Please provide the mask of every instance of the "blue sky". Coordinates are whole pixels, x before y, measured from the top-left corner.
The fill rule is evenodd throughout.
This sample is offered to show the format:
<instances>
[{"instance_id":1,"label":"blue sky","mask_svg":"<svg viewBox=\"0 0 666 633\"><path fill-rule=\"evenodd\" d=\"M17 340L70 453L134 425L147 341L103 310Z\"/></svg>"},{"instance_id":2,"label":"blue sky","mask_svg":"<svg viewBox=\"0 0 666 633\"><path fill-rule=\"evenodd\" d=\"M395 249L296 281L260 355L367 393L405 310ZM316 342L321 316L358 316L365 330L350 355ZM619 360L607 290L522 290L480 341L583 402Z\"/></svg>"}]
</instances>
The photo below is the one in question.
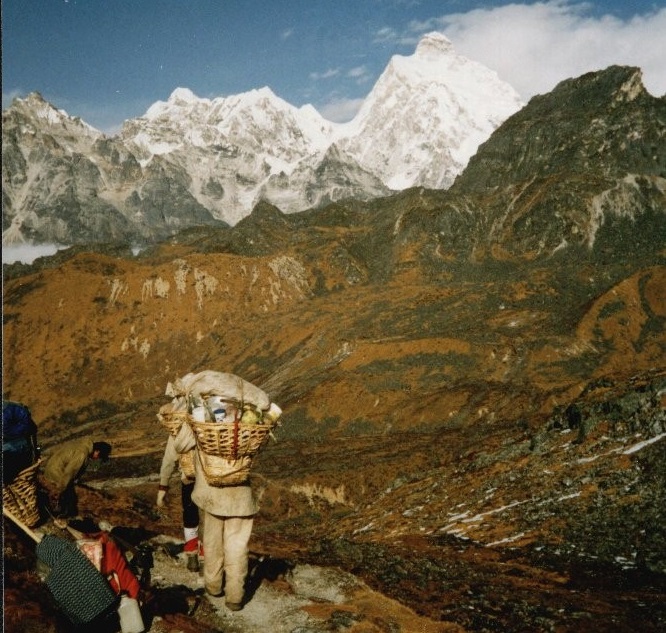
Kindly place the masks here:
<instances>
[{"instance_id":1,"label":"blue sky","mask_svg":"<svg viewBox=\"0 0 666 633\"><path fill-rule=\"evenodd\" d=\"M411 55L420 36L435 29L449 36L457 52L494 69L527 100L534 94L548 92L562 79L617 63L642 67L646 86L656 97L666 93L666 0L548 0L543 2L452 0L2 0L2 49L3 109L15 98L37 90L54 105L110 134L118 130L123 120L142 115L154 101L165 100L176 87L187 87L200 97L226 96L265 86L296 107L310 102L326 117L337 122L350 119L394 54Z\"/></svg>"}]
</instances>

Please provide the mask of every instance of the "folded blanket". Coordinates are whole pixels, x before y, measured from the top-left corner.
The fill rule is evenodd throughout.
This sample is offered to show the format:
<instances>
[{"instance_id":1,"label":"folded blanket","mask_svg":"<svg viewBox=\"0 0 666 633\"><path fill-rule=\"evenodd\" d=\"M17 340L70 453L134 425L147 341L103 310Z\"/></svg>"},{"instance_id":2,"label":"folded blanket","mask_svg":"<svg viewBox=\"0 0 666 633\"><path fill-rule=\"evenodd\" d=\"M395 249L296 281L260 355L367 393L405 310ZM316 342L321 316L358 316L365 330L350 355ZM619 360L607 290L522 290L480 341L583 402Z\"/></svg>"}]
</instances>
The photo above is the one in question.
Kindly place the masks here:
<instances>
[{"instance_id":1,"label":"folded blanket","mask_svg":"<svg viewBox=\"0 0 666 633\"><path fill-rule=\"evenodd\" d=\"M38 544L36 550L37 557L51 568L45 582L57 603L73 624L79 625L89 623L99 616L115 607L117 598L107 581L74 543L46 534Z\"/></svg>"}]
</instances>

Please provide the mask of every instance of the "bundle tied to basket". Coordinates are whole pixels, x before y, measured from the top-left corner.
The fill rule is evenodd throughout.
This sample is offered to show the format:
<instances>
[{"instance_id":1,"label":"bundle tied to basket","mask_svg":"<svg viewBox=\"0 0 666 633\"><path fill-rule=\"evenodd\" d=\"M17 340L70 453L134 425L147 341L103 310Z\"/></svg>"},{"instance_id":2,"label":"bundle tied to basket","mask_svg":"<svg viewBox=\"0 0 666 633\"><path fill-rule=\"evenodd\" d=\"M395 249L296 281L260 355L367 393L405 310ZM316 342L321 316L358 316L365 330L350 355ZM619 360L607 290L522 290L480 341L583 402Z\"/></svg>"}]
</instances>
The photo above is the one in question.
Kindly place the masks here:
<instances>
[{"instance_id":1,"label":"bundle tied to basket","mask_svg":"<svg viewBox=\"0 0 666 633\"><path fill-rule=\"evenodd\" d=\"M157 416L159 421L169 432L174 438L181 429L183 423L187 422L190 416L187 411L181 410L174 411L163 409ZM186 478L195 479L194 451L192 450L179 455L179 464L181 471Z\"/></svg>"},{"instance_id":2,"label":"bundle tied to basket","mask_svg":"<svg viewBox=\"0 0 666 633\"><path fill-rule=\"evenodd\" d=\"M199 457L208 484L217 487L242 484L247 482L254 457L268 439L277 422L266 420L262 423L244 423L239 420L231 423L196 422L190 415L188 421L196 438Z\"/></svg>"},{"instance_id":3,"label":"bundle tied to basket","mask_svg":"<svg viewBox=\"0 0 666 633\"><path fill-rule=\"evenodd\" d=\"M37 480L39 467L41 462L39 461L29 467L21 471L11 483L3 486L3 505L15 516L20 519L23 523L29 527L36 525L40 518L37 499Z\"/></svg>"}]
</instances>

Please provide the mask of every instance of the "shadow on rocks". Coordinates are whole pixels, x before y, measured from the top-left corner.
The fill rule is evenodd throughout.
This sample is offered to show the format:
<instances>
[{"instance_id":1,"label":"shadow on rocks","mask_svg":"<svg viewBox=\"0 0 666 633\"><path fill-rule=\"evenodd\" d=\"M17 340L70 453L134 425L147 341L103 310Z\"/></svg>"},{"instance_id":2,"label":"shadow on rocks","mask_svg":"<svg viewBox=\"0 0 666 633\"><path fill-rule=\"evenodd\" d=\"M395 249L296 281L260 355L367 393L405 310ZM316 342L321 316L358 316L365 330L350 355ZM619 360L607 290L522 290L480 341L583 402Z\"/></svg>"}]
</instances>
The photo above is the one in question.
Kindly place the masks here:
<instances>
[{"instance_id":1,"label":"shadow on rocks","mask_svg":"<svg viewBox=\"0 0 666 633\"><path fill-rule=\"evenodd\" d=\"M283 579L296 567L295 563L282 559L278 559L265 555L250 555L248 574L246 581L246 602L252 598L264 580L274 582L279 579Z\"/></svg>"}]
</instances>

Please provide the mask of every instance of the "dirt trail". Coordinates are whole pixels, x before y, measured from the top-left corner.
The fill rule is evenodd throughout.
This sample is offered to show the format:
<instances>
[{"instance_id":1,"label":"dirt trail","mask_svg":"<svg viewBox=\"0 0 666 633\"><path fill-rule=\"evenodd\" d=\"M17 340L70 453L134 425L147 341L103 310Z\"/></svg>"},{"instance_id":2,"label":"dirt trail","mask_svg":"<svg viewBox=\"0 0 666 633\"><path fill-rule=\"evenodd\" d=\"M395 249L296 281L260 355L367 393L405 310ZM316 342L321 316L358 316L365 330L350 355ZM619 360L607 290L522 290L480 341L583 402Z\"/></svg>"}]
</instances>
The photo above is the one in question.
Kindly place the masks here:
<instances>
[{"instance_id":1,"label":"dirt trail","mask_svg":"<svg viewBox=\"0 0 666 633\"><path fill-rule=\"evenodd\" d=\"M336 630L372 632L393 631L427 633L435 633L464 630L456 625L433 621L419 616L409 609L371 589L354 576L338 569L308 565L296 565L292 568L275 560L263 557L251 558L248 601L241 611L233 612L226 608L223 597L215 598L205 595L201 573L187 571L183 558L169 555L168 548L169 540L157 536L152 542L155 546L154 565L152 571L152 608L163 613L147 619L149 633L171 633L175 631L222 631L230 633L315 633ZM186 612L170 613L169 602L175 611L179 606Z\"/></svg>"}]
</instances>

